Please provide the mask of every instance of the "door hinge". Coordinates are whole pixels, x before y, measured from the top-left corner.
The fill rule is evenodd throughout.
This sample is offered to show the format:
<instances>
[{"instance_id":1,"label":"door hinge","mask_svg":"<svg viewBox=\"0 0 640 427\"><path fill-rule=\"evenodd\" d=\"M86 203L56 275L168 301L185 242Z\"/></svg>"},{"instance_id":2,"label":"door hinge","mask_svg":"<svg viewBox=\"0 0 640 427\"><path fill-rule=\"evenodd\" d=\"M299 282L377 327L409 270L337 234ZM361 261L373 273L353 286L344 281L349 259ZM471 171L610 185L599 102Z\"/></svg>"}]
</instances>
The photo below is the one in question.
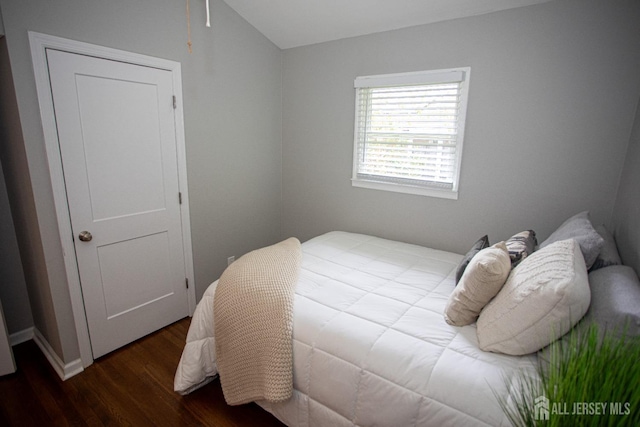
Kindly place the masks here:
<instances>
[{"instance_id":1,"label":"door hinge","mask_svg":"<svg viewBox=\"0 0 640 427\"><path fill-rule=\"evenodd\" d=\"M178 195L179 203L180 204L182 204L182 194L180 191Z\"/></svg>"},{"instance_id":2,"label":"door hinge","mask_svg":"<svg viewBox=\"0 0 640 427\"><path fill-rule=\"evenodd\" d=\"M185 278L185 281L186 289L189 289L189 283L188 278Z\"/></svg>"},{"instance_id":3,"label":"door hinge","mask_svg":"<svg viewBox=\"0 0 640 427\"><path fill-rule=\"evenodd\" d=\"M177 107L177 99L175 95L172 96L173 108L176 109Z\"/></svg>"}]
</instances>

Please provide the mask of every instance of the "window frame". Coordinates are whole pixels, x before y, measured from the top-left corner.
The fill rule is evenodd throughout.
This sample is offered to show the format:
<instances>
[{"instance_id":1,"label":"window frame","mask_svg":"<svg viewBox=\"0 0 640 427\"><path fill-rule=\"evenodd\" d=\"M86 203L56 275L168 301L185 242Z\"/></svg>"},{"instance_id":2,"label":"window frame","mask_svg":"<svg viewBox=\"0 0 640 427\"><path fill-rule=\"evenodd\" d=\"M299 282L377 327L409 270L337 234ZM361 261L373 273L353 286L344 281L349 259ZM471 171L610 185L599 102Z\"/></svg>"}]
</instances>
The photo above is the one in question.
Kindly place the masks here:
<instances>
[{"instance_id":1,"label":"window frame","mask_svg":"<svg viewBox=\"0 0 640 427\"><path fill-rule=\"evenodd\" d=\"M470 67L458 67L458 68L378 75L356 77L354 81L355 96L354 137L352 180L352 186L363 188L450 199L457 199L459 190L463 146L464 140L470 76ZM455 81L462 82L459 94L460 98L457 121L455 167L451 188L446 188L435 182L426 181L420 184L393 182L383 179L379 180L368 178L359 177L359 160L360 146L359 129L360 119L359 115L360 111L358 89L411 86L446 83Z\"/></svg>"}]
</instances>

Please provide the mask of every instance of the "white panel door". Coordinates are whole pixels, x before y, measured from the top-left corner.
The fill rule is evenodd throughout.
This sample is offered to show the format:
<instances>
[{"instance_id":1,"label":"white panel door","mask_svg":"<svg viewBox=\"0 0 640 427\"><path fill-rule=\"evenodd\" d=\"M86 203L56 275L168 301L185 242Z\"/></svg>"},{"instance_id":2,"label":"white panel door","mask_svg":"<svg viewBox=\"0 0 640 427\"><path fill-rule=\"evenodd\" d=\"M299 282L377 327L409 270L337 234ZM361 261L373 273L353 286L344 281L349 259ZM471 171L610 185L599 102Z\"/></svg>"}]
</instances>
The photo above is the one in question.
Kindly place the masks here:
<instances>
[{"instance_id":1,"label":"white panel door","mask_svg":"<svg viewBox=\"0 0 640 427\"><path fill-rule=\"evenodd\" d=\"M47 55L53 101L75 248L93 356L97 357L189 315L179 200L178 170L173 101L172 75L170 71L48 49Z\"/></svg>"}]
</instances>

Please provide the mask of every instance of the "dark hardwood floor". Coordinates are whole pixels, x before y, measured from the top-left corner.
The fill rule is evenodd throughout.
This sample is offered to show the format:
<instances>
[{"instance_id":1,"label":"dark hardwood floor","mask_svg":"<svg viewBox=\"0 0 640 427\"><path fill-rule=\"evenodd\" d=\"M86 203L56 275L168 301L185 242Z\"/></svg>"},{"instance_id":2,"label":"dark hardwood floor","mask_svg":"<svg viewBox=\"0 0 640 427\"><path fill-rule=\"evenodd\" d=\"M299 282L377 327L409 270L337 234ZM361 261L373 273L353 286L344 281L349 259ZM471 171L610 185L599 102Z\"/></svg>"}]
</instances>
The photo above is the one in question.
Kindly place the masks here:
<instances>
[{"instance_id":1,"label":"dark hardwood floor","mask_svg":"<svg viewBox=\"0 0 640 427\"><path fill-rule=\"evenodd\" d=\"M0 378L0 426L48 426L53 425L128 426L283 426L277 419L253 403L234 407L226 405L218 379L187 396L181 396L173 391L173 378L184 344L190 318L187 318L97 360L83 372L65 381L61 381L33 340L13 347L18 372Z\"/></svg>"}]
</instances>

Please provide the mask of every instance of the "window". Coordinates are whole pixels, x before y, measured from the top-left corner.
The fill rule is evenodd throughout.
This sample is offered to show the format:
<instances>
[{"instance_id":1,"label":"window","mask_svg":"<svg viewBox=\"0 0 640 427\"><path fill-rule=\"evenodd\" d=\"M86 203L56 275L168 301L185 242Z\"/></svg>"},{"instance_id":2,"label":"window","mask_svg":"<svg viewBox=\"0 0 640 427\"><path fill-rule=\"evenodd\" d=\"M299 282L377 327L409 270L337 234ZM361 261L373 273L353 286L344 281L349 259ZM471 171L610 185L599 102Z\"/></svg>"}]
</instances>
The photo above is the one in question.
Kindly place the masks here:
<instances>
[{"instance_id":1,"label":"window","mask_svg":"<svg viewBox=\"0 0 640 427\"><path fill-rule=\"evenodd\" d=\"M354 161L352 182L354 186L407 193L457 199L470 69L470 67L444 70L360 77L355 79L356 101L354 144Z\"/></svg>"}]
</instances>

